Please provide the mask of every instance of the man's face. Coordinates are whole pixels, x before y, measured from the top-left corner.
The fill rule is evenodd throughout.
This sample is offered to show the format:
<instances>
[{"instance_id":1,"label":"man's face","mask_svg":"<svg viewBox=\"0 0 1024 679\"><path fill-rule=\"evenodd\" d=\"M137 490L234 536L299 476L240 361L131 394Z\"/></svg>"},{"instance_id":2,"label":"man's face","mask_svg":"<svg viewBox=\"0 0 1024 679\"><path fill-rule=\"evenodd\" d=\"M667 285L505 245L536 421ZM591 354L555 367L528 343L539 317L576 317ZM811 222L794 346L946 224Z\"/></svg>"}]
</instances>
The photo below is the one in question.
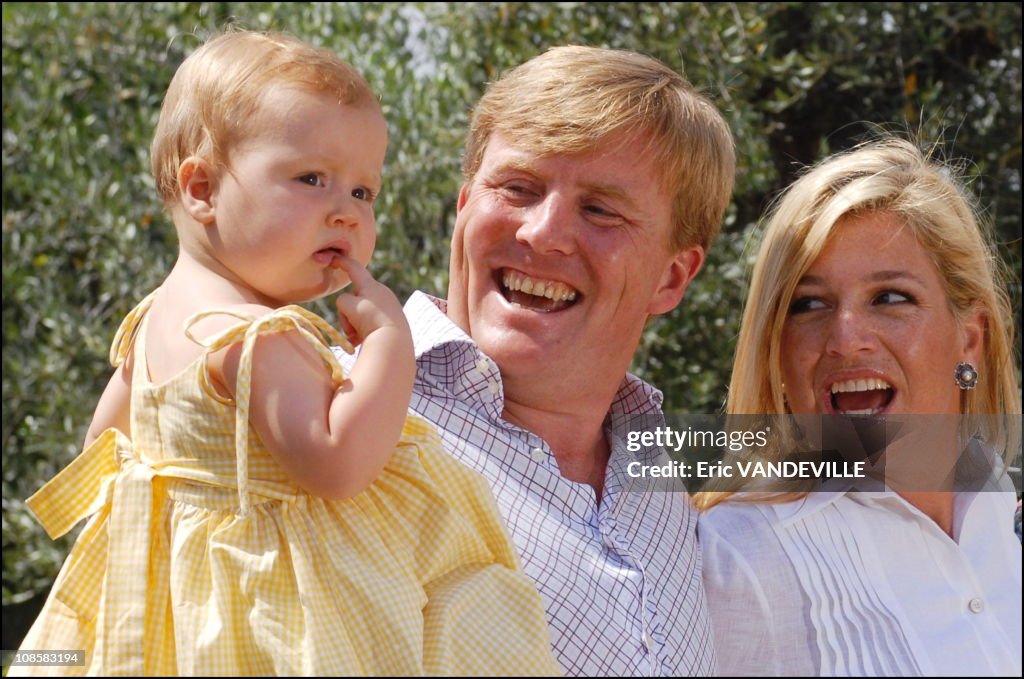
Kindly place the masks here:
<instances>
[{"instance_id":1,"label":"man's face","mask_svg":"<svg viewBox=\"0 0 1024 679\"><path fill-rule=\"evenodd\" d=\"M644 155L645 139L614 140L586 153L539 157L495 135L490 139L475 177L461 189L453 238L448 313L500 367L508 390L517 380L544 381L571 389L589 376L620 379L628 368L648 315L667 312L676 305L704 259L699 245L676 251L671 248L672 214L671 197L663 190L652 162Z\"/></svg>"}]
</instances>

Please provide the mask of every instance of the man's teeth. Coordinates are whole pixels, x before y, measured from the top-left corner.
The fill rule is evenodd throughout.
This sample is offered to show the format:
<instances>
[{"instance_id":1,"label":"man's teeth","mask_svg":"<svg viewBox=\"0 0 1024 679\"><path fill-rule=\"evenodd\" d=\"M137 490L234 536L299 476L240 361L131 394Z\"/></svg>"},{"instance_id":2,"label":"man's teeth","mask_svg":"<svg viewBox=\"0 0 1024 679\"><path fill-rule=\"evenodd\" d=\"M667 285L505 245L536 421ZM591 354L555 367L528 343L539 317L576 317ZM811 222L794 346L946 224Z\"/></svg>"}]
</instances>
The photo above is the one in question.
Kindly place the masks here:
<instances>
[{"instance_id":1,"label":"man's teeth","mask_svg":"<svg viewBox=\"0 0 1024 679\"><path fill-rule=\"evenodd\" d=\"M543 297L557 301L575 301L577 294L575 290L561 282L535 279L517 272L504 272L503 277L503 284L508 290Z\"/></svg>"},{"instance_id":2,"label":"man's teeth","mask_svg":"<svg viewBox=\"0 0 1024 679\"><path fill-rule=\"evenodd\" d=\"M831 388L831 393L850 392L858 392L878 390L886 390L891 389L891 385L883 380L876 378L868 378L864 379L850 380L834 383Z\"/></svg>"}]
</instances>

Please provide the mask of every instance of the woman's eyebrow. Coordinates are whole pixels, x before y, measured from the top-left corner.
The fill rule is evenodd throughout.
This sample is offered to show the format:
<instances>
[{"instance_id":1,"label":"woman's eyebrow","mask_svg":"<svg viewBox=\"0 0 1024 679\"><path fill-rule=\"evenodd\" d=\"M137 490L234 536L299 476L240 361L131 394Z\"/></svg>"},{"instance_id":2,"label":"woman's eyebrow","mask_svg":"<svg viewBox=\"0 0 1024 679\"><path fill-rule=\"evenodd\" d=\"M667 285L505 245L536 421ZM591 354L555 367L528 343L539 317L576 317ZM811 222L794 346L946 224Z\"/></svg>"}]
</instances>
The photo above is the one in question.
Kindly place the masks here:
<instances>
[{"instance_id":1,"label":"woman's eyebrow","mask_svg":"<svg viewBox=\"0 0 1024 679\"><path fill-rule=\"evenodd\" d=\"M917 275L907 270L879 270L868 275L866 279L871 282L888 282L903 279L908 279L917 283L922 286L925 286L925 282ZM823 277L811 274L806 274L798 280L798 285L825 285L825 280Z\"/></svg>"}]
</instances>

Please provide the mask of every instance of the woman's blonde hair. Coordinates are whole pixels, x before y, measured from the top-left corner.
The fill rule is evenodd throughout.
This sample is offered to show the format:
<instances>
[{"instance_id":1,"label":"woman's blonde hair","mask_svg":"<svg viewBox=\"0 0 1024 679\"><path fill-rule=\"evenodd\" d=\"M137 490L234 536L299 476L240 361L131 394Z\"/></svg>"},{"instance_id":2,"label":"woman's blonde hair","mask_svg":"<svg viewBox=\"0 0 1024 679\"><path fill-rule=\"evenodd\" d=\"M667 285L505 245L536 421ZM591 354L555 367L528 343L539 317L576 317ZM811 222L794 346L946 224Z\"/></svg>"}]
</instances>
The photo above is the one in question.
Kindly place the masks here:
<instances>
[{"instance_id":1,"label":"woman's blonde hair","mask_svg":"<svg viewBox=\"0 0 1024 679\"><path fill-rule=\"evenodd\" d=\"M707 250L718 231L733 188L735 165L734 143L727 124L710 100L700 95L686 79L658 60L634 52L583 46L555 47L512 70L490 85L473 112L463 164L463 176L468 183L476 174L491 136L497 134L525 150L542 156L585 152L606 141L641 138L647 142L646 150L661 174L663 187L673 198L673 245L676 249L698 243Z\"/></svg>"},{"instance_id":2,"label":"woman's blonde hair","mask_svg":"<svg viewBox=\"0 0 1024 679\"><path fill-rule=\"evenodd\" d=\"M250 132L264 93L273 84L293 85L318 93L337 95L339 104L357 106L367 105L380 108L369 86L357 70L331 51L313 46L288 35L237 30L217 35L191 54L179 67L166 92L151 148L151 165L158 189L165 205L173 205L178 199L177 174L182 161L193 155L201 157L220 168L227 166L229 150Z\"/></svg>"},{"instance_id":3,"label":"woman's blonde hair","mask_svg":"<svg viewBox=\"0 0 1024 679\"><path fill-rule=\"evenodd\" d=\"M1020 443L1021 394L1016 371L1013 317L1006 287L1006 272L978 223L973 202L954 169L929 157L909 141L886 137L830 157L802 176L781 196L768 221L753 272L741 326L727 401L728 414L783 414L788 412L783 390L782 361L782 334L796 285L823 250L836 224L846 217L867 212L884 212L898 217L895 223L910 229L937 268L953 316L959 320L978 309L985 320L984 345L978 388L963 392L962 411L967 416L995 415L1004 417L965 418L973 432L1004 453L1007 462L1015 457ZM724 499L722 494L709 493L694 498L705 509ZM951 356L949 366L936 366L935 370L948 370L952 381L957 358Z\"/></svg>"}]
</instances>

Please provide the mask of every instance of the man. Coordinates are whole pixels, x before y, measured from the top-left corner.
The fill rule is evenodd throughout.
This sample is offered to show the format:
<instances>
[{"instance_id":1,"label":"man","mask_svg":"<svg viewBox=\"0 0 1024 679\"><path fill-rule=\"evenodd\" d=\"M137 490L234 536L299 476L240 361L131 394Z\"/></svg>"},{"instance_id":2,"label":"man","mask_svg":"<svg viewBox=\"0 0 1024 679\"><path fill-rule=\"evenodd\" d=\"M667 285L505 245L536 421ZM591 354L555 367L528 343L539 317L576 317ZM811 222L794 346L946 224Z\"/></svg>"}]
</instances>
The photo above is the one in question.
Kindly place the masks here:
<instances>
[{"instance_id":1,"label":"man","mask_svg":"<svg viewBox=\"0 0 1024 679\"><path fill-rule=\"evenodd\" d=\"M732 140L723 118L683 78L658 61L633 53L585 47L560 47L528 61L488 87L472 118L453 238L447 303L416 292L405 306L415 338L418 372L411 408L437 426L449 452L488 478L528 574L535 580L547 611L555 654L568 675L696 675L713 673L715 666L702 587L694 517L682 493L625 493L627 453L606 431L609 415L660 413L661 392L626 373L648 317L674 309L702 264L729 200L735 167Z\"/></svg>"}]
</instances>

